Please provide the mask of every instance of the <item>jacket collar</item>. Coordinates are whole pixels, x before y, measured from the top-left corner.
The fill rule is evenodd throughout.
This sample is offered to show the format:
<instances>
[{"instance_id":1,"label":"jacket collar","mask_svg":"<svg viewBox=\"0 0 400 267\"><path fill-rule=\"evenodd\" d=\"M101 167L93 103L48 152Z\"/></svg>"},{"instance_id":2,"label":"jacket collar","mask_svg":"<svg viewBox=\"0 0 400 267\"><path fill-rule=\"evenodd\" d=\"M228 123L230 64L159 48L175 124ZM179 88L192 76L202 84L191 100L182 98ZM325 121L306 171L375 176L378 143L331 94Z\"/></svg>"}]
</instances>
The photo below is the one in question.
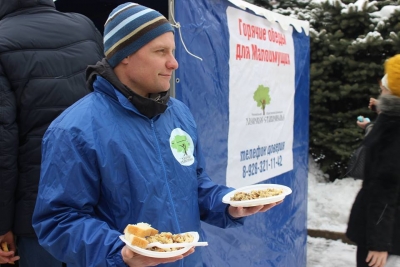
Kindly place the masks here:
<instances>
[{"instance_id":1,"label":"jacket collar","mask_svg":"<svg viewBox=\"0 0 400 267\"><path fill-rule=\"evenodd\" d=\"M26 0L22 1L12 0L0 0L0 20L4 18L6 16L11 14L12 13L21 9L23 9L42 6L43 7L51 7L55 8L55 5L53 0Z\"/></svg>"},{"instance_id":2,"label":"jacket collar","mask_svg":"<svg viewBox=\"0 0 400 267\"><path fill-rule=\"evenodd\" d=\"M97 75L101 76L114 86L116 90L122 93L136 108L140 113L149 118L153 118L155 116L165 112L170 97L169 95L169 91L158 94L153 94L148 98L143 97L137 94L121 83L111 67L105 58L101 61L97 62L97 64L88 66L86 73L87 85L93 92L93 83Z\"/></svg>"},{"instance_id":3,"label":"jacket collar","mask_svg":"<svg viewBox=\"0 0 400 267\"><path fill-rule=\"evenodd\" d=\"M395 96L395 95L388 94L386 95L381 95L378 100L378 108L382 113L387 115L390 116L400 116L400 97Z\"/></svg>"}]
</instances>

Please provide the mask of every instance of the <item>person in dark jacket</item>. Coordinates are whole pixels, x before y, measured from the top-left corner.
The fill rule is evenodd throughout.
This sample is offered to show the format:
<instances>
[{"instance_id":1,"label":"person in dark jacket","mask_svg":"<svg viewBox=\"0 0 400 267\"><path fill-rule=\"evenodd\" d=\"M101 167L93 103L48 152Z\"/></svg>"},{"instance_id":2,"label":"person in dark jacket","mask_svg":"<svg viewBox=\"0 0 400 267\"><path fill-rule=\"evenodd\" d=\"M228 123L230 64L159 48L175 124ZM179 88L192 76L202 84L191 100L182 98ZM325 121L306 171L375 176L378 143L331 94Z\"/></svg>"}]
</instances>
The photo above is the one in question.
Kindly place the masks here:
<instances>
[{"instance_id":1,"label":"person in dark jacket","mask_svg":"<svg viewBox=\"0 0 400 267\"><path fill-rule=\"evenodd\" d=\"M347 233L348 238L357 244L357 267L389 267L400 266L400 166L399 161L400 153L400 53L385 62L385 75L382 80L381 93L377 102L379 113L373 127L363 141L365 149L365 167L363 184L354 202L349 219Z\"/></svg>"},{"instance_id":2,"label":"person in dark jacket","mask_svg":"<svg viewBox=\"0 0 400 267\"><path fill-rule=\"evenodd\" d=\"M0 251L0 264L16 260L14 238L16 237L21 266L62 266L40 246L32 226L32 216L37 195L40 173L42 137L50 123L69 106L90 92L85 83L85 72L87 65L95 63L104 56L103 51L102 36L91 21L83 15L71 13L62 13L56 10L52 0L22 0L16 1L0 0L0 243L7 242L10 252Z\"/></svg>"}]
</instances>

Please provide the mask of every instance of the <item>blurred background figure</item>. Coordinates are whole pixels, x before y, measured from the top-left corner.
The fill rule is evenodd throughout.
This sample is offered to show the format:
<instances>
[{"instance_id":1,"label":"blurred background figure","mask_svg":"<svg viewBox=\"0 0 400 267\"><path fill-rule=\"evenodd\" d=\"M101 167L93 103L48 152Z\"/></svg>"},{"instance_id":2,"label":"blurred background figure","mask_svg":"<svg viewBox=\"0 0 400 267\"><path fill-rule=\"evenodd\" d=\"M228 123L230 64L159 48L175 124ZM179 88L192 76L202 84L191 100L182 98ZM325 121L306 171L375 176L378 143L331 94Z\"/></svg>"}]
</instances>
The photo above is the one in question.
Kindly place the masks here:
<instances>
[{"instance_id":1,"label":"blurred background figure","mask_svg":"<svg viewBox=\"0 0 400 267\"><path fill-rule=\"evenodd\" d=\"M367 135L369 133L373 126L373 122L372 122L367 118L365 121L363 116L359 116L363 119L361 120L357 120L357 125L361 128L365 130L365 135ZM369 100L368 108L372 111L377 113L378 115L380 112L377 108L378 104L378 100L375 98L371 97ZM380 81L379 86L380 86L379 91L380 95L384 89L385 90L386 90L384 86L382 85L382 81Z\"/></svg>"},{"instance_id":2,"label":"blurred background figure","mask_svg":"<svg viewBox=\"0 0 400 267\"><path fill-rule=\"evenodd\" d=\"M0 265L19 259L19 266L27 266L54 267L62 265L57 261L40 246L32 226L32 215L36 200L40 173L42 137L50 123L69 106L90 92L85 83L85 72L87 65L94 64L103 57L102 36L91 21L83 15L62 13L56 10L53 0L22 0L16 1L0 0L0 139L0 243L7 242L8 247L0 250ZM17 246L19 257L14 256Z\"/></svg>"},{"instance_id":3,"label":"blurred background figure","mask_svg":"<svg viewBox=\"0 0 400 267\"><path fill-rule=\"evenodd\" d=\"M400 266L400 166L399 162L400 154L400 53L385 62L385 74L382 80L381 93L377 102L378 116L373 127L365 138L362 144L365 148L365 160L364 181L362 187L357 196L353 205L348 223L347 236L357 244L357 267L389 267Z\"/></svg>"}]
</instances>

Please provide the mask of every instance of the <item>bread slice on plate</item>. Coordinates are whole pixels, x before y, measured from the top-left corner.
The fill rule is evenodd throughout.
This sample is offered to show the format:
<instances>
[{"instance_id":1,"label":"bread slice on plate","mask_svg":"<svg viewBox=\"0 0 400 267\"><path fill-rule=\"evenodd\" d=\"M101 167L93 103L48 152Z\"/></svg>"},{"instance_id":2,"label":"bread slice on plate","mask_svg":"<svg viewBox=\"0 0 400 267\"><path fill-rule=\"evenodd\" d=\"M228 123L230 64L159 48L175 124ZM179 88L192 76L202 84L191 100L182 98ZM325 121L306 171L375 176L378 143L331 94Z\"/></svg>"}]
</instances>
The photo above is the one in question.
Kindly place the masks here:
<instances>
[{"instance_id":1,"label":"bread slice on plate","mask_svg":"<svg viewBox=\"0 0 400 267\"><path fill-rule=\"evenodd\" d=\"M146 248L146 247L149 243L145 238L139 237L132 234L126 233L125 232L124 238L125 236L125 240L127 240L131 245L136 246L142 248Z\"/></svg>"},{"instance_id":2,"label":"bread slice on plate","mask_svg":"<svg viewBox=\"0 0 400 267\"><path fill-rule=\"evenodd\" d=\"M143 238L147 236L152 236L156 234L158 234L158 230L153 228L150 224L146 223L139 223L135 224L128 224L125 229L123 233L127 233L135 235L136 237L140 237Z\"/></svg>"},{"instance_id":3,"label":"bread slice on plate","mask_svg":"<svg viewBox=\"0 0 400 267\"><path fill-rule=\"evenodd\" d=\"M142 223L132 224L128 224L124 230L124 234L125 240L127 240L131 245L136 246L142 248L146 248L146 246L150 243L144 237L151 236L158 234L158 230L153 228L150 224L141 222Z\"/></svg>"}]
</instances>

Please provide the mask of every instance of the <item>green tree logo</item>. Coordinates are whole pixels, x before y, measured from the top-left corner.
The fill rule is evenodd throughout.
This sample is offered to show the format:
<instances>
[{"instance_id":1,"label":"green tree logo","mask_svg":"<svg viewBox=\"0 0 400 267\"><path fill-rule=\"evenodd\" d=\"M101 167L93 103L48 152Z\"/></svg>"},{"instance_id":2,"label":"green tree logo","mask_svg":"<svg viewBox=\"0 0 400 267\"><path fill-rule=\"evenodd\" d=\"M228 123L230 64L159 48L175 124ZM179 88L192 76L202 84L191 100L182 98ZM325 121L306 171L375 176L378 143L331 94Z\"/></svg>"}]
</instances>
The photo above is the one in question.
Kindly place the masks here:
<instances>
[{"instance_id":1,"label":"green tree logo","mask_svg":"<svg viewBox=\"0 0 400 267\"><path fill-rule=\"evenodd\" d=\"M173 148L179 152L183 152L185 156L186 154L187 156L187 152L190 146L190 144L188 141L186 136L184 135L176 135L174 139L173 139L171 143L171 147Z\"/></svg>"},{"instance_id":2,"label":"green tree logo","mask_svg":"<svg viewBox=\"0 0 400 267\"><path fill-rule=\"evenodd\" d=\"M261 108L263 111L263 115L265 115L265 106L269 104L270 104L271 98L269 94L270 89L268 88L270 87L264 87L263 85L259 85L257 89L254 93L253 99L257 102L257 107L261 107Z\"/></svg>"}]
</instances>

